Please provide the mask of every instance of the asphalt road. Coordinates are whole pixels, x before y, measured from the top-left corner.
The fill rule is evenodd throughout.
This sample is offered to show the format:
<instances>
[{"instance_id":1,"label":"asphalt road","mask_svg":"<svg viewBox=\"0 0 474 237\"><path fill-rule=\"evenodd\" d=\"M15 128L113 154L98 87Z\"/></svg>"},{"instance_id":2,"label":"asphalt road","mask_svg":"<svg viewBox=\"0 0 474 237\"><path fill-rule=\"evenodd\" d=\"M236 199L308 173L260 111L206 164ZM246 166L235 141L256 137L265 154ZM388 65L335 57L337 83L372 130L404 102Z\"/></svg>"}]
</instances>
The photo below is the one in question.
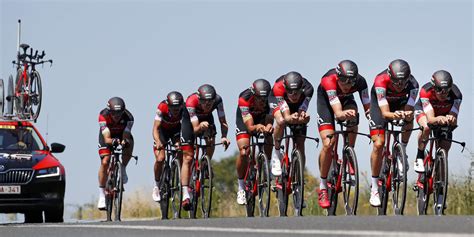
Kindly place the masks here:
<instances>
[{"instance_id":1,"label":"asphalt road","mask_svg":"<svg viewBox=\"0 0 474 237\"><path fill-rule=\"evenodd\" d=\"M50 237L61 236L75 237L84 236L90 237L95 236L112 236L116 237L129 236L165 236L169 237L180 236L223 236L227 237L236 236L270 236L274 237L285 236L388 236L474 236L474 216L446 216L442 217L430 216L421 217L407 216L396 216L330 217L294 217L282 218L278 217L264 218L220 218L204 220L191 220L187 219L175 220L128 220L120 222L81 222L57 224L0 224L0 236L5 237L16 236L46 236Z\"/></svg>"}]
</instances>

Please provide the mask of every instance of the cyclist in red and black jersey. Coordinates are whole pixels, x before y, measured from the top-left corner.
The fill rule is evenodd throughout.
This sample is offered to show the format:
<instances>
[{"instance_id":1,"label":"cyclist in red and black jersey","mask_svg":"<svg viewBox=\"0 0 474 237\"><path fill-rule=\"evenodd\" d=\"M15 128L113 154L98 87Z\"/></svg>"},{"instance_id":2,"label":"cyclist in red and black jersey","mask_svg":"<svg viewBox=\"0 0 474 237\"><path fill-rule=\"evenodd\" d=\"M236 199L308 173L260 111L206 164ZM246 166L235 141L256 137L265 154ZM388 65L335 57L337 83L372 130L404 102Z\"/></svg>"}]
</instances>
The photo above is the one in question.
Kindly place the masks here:
<instances>
[{"instance_id":1,"label":"cyclist in red and black jersey","mask_svg":"<svg viewBox=\"0 0 474 237\"><path fill-rule=\"evenodd\" d=\"M240 92L236 117L236 133L237 143L240 152L236 160L236 166L238 177L238 183L237 202L240 206L246 204L246 199L244 179L247 165L247 156L249 151L250 137L252 134L261 133L271 134L273 131L273 120L268 99L271 91L271 85L266 79L259 79L253 82L252 87ZM272 145L265 145L264 150L268 157L271 157ZM265 143L272 144L272 136L265 137Z\"/></svg>"},{"instance_id":2,"label":"cyclist in red and black jersey","mask_svg":"<svg viewBox=\"0 0 474 237\"><path fill-rule=\"evenodd\" d=\"M384 133L387 125L387 121L400 120L407 121L402 129L405 130L413 128L414 107L419 88L418 83L412 75L409 65L405 60L398 59L391 62L388 68L376 76L371 92L370 119L370 131L373 143L373 149L371 155L372 185L371 191L370 204L376 207L381 205L378 189L378 183L382 162L382 155L385 139ZM411 132L403 132L401 142L405 149L410 137Z\"/></svg>"},{"instance_id":3,"label":"cyclist in red and black jersey","mask_svg":"<svg viewBox=\"0 0 474 237\"><path fill-rule=\"evenodd\" d=\"M283 136L284 130L287 124L307 124L311 117L307 114L307 110L314 91L313 87L310 82L299 73L293 71L279 77L276 81L273 87L273 94L275 99L271 99L272 108L274 108L273 113L276 122L274 134L275 153L271 160L272 166L271 171L274 176L281 176L281 160L283 156L280 150L280 140ZM301 154L304 154L304 138L296 138ZM306 136L306 125L301 132Z\"/></svg>"},{"instance_id":4,"label":"cyclist in red and black jersey","mask_svg":"<svg viewBox=\"0 0 474 237\"><path fill-rule=\"evenodd\" d=\"M419 126L423 128L418 137L418 150L414 168L416 172L425 172L423 161L424 157L424 150L426 145L423 141L429 138L430 130L427 124L440 125L447 125L455 127L457 124L457 120L462 100L462 94L458 88L453 82L452 75L448 72L443 70L439 70L432 75L431 82L429 82L422 87L420 91L420 97L415 106L416 114L416 119ZM448 141L442 141L439 145L448 152L452 143ZM452 137L452 132L449 132L448 137L450 140Z\"/></svg>"},{"instance_id":5,"label":"cyclist in red and black jersey","mask_svg":"<svg viewBox=\"0 0 474 237\"><path fill-rule=\"evenodd\" d=\"M184 99L181 93L173 91L168 94L166 100L163 100L158 106L154 120L153 131L154 146L153 149L156 160L155 159L154 169L155 185L153 189L152 196L153 200L157 202L161 200L159 185L163 163L165 159L165 150L163 148L170 139L176 146L180 146L184 153L179 153L180 156L184 156L184 159L191 160L193 155L194 134L189 114L184 105ZM183 183L187 185L189 180L189 172L183 166L182 176L181 178Z\"/></svg>"},{"instance_id":6,"label":"cyclist in red and black jersey","mask_svg":"<svg viewBox=\"0 0 474 237\"><path fill-rule=\"evenodd\" d=\"M206 144L214 144L215 140L216 130L212 111L217 110L218 115L221 128L221 143L223 143L226 150L231 142L227 137L228 130L228 126L225 115L222 97L216 93L215 89L212 85L204 84L198 88L198 91L189 96L186 101L186 106L190 116L195 136L209 135L211 136L206 136ZM187 182L183 186L183 207L185 210L189 210L189 195L187 187ZM215 147L213 146L209 146L206 151L210 158L212 158ZM183 164L183 168L186 167L190 168L192 160L187 160L185 157Z\"/></svg>"},{"instance_id":7,"label":"cyclist in red and black jersey","mask_svg":"<svg viewBox=\"0 0 474 237\"><path fill-rule=\"evenodd\" d=\"M107 107L100 112L99 117L99 124L100 128L99 137L99 153L101 160L101 165L99 169L99 189L100 187L98 206L99 210L105 210L106 205L105 200L105 187L107 176L107 169L110 159L111 151L113 144L121 143L123 147L122 160L124 169L123 172L123 182L124 184L128 182L128 177L126 171L126 167L132 155L134 143L133 137L131 131L134 121L132 114L126 109L124 100L119 97L114 97L108 100Z\"/></svg>"},{"instance_id":8,"label":"cyclist in red and black jersey","mask_svg":"<svg viewBox=\"0 0 474 237\"><path fill-rule=\"evenodd\" d=\"M358 108L353 93L358 92L361 101L363 105L366 116L368 115L370 104L367 83L364 77L359 74L357 65L353 61L347 60L343 60L338 64L336 68L329 70L322 78L317 91L317 109L318 113L317 118L318 126L320 135L323 142L323 147L319 155L319 164L321 183L320 181L319 200L319 205L323 208L328 208L330 205L327 192L327 177L331 163L331 152L335 143L334 139L327 138L327 135L333 134L335 130L335 118L340 121L347 121L349 126L346 130L358 132ZM349 133L349 145L354 147L357 134Z\"/></svg>"}]
</instances>

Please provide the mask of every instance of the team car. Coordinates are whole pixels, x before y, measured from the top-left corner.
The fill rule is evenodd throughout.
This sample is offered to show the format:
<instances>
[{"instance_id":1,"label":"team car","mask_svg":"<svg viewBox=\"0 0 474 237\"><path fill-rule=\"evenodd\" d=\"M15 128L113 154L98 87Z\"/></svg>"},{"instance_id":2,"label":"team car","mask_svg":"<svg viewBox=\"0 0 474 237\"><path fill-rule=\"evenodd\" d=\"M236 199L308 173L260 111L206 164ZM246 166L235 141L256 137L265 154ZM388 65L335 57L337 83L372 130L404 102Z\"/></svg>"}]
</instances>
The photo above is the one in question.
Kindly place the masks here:
<instances>
[{"instance_id":1,"label":"team car","mask_svg":"<svg viewBox=\"0 0 474 237\"><path fill-rule=\"evenodd\" d=\"M9 120L7 121L0 121L0 213L24 213L26 223L56 222L63 222L65 183L65 168L53 154L64 152L65 146L58 143L53 143L49 147L33 124L27 121L19 121Z\"/></svg>"}]
</instances>

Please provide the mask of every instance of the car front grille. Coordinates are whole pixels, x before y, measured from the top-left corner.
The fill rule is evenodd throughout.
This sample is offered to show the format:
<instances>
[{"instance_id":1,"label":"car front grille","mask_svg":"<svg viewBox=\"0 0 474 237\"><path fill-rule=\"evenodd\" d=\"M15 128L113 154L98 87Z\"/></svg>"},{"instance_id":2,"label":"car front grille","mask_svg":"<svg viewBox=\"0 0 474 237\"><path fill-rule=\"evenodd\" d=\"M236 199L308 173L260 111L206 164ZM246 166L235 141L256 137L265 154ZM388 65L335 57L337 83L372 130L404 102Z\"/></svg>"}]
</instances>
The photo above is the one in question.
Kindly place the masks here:
<instances>
[{"instance_id":1,"label":"car front grille","mask_svg":"<svg viewBox=\"0 0 474 237\"><path fill-rule=\"evenodd\" d=\"M33 174L33 170L29 169L31 170L9 170L5 172L0 173L0 184L25 184L31 181Z\"/></svg>"}]
</instances>

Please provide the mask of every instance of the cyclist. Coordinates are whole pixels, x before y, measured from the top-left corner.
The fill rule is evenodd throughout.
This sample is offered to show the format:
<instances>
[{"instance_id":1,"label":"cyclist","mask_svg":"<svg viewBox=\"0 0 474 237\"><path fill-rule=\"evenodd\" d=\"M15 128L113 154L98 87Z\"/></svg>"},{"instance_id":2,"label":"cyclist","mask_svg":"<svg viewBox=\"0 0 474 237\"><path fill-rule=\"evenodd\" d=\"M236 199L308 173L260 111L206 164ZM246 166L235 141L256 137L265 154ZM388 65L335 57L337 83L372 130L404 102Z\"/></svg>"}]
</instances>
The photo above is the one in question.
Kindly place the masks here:
<instances>
[{"instance_id":1,"label":"cyclist","mask_svg":"<svg viewBox=\"0 0 474 237\"><path fill-rule=\"evenodd\" d=\"M439 70L432 75L431 82L426 83L420 90L420 97L415 106L416 112L416 119L419 126L423 128L418 137L418 150L415 161L414 170L421 173L425 171L423 162L424 156L424 150L427 143L422 141L429 138L430 130L427 124L456 126L462 98L462 94L458 88L453 82L452 75L448 72L443 70ZM452 142L445 141L441 141L440 146L449 151ZM452 132L450 131L447 138L452 139Z\"/></svg>"},{"instance_id":2,"label":"cyclist","mask_svg":"<svg viewBox=\"0 0 474 237\"><path fill-rule=\"evenodd\" d=\"M352 60L343 60L334 68L328 71L322 78L317 91L317 120L320 135L323 142L323 147L320 152L319 157L320 181L319 200L319 205L323 208L329 208L330 204L327 191L327 177L331 164L331 152L335 143L335 139L329 139L326 135L334 134L335 128L335 122L334 117L340 121L347 121L348 126L347 131L358 132L358 108L353 93L358 92L361 101L363 105L366 116L369 112L370 102L367 83L364 77L359 74L357 65ZM357 134L349 133L349 146L354 147Z\"/></svg>"},{"instance_id":3,"label":"cyclist","mask_svg":"<svg viewBox=\"0 0 474 237\"><path fill-rule=\"evenodd\" d=\"M107 170L110 159L112 146L120 144L123 146L122 160L123 166L123 182L124 184L128 182L128 177L126 171L126 167L132 155L134 143L133 137L131 131L134 121L133 115L127 110L123 99L119 97L113 97L108 100L107 107L100 112L99 117L99 124L100 128L99 139L99 153L101 160L101 165L99 169L99 189L100 187L98 206L99 210L105 210L106 205L105 200L105 187L107 176Z\"/></svg>"},{"instance_id":4,"label":"cyclist","mask_svg":"<svg viewBox=\"0 0 474 237\"><path fill-rule=\"evenodd\" d=\"M186 106L189 113L193 129L195 136L209 135L211 136L206 136L206 144L214 144L215 142L216 130L212 113L215 109L217 111L221 128L221 143L223 143L226 150L231 142L227 137L228 130L228 126L225 115L222 97L217 94L215 89L212 85L204 84L198 88L197 92L190 95L186 101ZM184 210L188 211L190 207L190 198L188 190L188 180L182 184L183 192L183 205ZM192 160L185 157L183 164L183 174L190 171L190 167ZM209 146L206 151L210 158L212 158L214 151L214 146Z\"/></svg>"},{"instance_id":5,"label":"cyclist","mask_svg":"<svg viewBox=\"0 0 474 237\"><path fill-rule=\"evenodd\" d=\"M153 131L154 146L153 149L155 157L154 171L155 183L152 194L152 197L155 202L159 202L161 199L159 185L161 176L162 168L165 158L165 150L163 148L170 139L176 146L180 146L183 152L184 153L179 153L180 158L184 155L185 159L189 160L192 159L193 151L194 135L188 111L187 110L184 105L184 100L182 94L176 91L171 91L167 96L158 106L154 120ZM183 169L182 182L185 183L189 178L189 167L186 173Z\"/></svg>"},{"instance_id":6,"label":"cyclist","mask_svg":"<svg viewBox=\"0 0 474 237\"><path fill-rule=\"evenodd\" d=\"M373 143L373 148L371 156L372 183L370 201L371 206L378 207L381 203L378 190L379 173L382 165L382 155L385 139L385 129L388 121L399 120L403 120L406 122L402 129L404 130L413 128L414 107L418 91L418 83L415 78L411 75L411 71L408 63L400 58L391 62L387 68L376 76L371 92L370 117L369 123L370 125L370 132ZM411 132L404 132L402 136L401 144L405 149L410 137Z\"/></svg>"},{"instance_id":7,"label":"cyclist","mask_svg":"<svg viewBox=\"0 0 474 237\"><path fill-rule=\"evenodd\" d=\"M259 79L254 81L251 87L240 93L239 98L236 116L236 134L237 144L240 152L237 157L236 162L236 166L238 177L238 183L237 202L240 206L246 204L246 200L244 178L247 165L247 161L246 157L249 151L248 148L250 144L250 135L257 133L266 133L268 134L273 132L273 118L270 111L270 106L268 100L271 90L271 85L266 79ZM272 150L272 145L265 145L265 152L270 158ZM270 144L272 143L271 135L265 138L265 143Z\"/></svg>"},{"instance_id":8,"label":"cyclist","mask_svg":"<svg viewBox=\"0 0 474 237\"><path fill-rule=\"evenodd\" d=\"M280 140L283 136L284 130L287 124L308 124L310 117L307 111L312 95L313 97L314 89L310 82L299 73L294 71L288 73L279 77L276 81L273 87L273 94L275 99L271 101L273 109L273 115L276 121L274 132L275 153L272 157L271 162L271 171L274 176L281 176L281 160L283 156L280 150ZM295 138L299 149L303 157L303 164L305 163L304 152L304 138ZM306 135L307 126L304 126L301 132Z\"/></svg>"}]
</instances>

